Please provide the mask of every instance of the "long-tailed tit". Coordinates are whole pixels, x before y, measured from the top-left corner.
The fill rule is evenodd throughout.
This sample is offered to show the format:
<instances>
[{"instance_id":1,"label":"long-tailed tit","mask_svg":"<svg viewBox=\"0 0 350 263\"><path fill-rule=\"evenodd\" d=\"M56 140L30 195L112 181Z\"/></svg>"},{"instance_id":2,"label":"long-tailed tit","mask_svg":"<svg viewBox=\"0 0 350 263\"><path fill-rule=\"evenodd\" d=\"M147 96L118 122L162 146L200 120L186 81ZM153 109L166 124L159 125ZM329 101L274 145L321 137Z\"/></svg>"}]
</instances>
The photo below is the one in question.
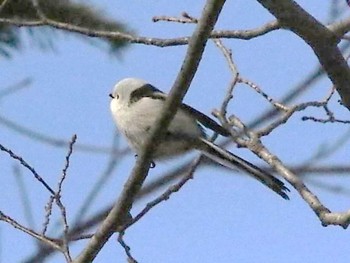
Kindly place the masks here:
<instances>
[{"instance_id":1,"label":"long-tailed tit","mask_svg":"<svg viewBox=\"0 0 350 263\"><path fill-rule=\"evenodd\" d=\"M285 199L289 199L286 193L288 190L281 181L265 171L213 143L208 141L204 131L203 126L210 129L219 134L225 136L229 136L229 132L206 115L185 104L181 104L168 128L165 136L160 143L154 153L153 158L158 159L176 156L193 149L197 149L211 159L229 168L234 169L239 168L258 180L274 191ZM129 144L137 153L141 151L151 128L163 107L167 95L142 79L126 78L116 84L110 96L112 99L110 103L110 108L116 124L119 130L126 138Z\"/></svg>"}]
</instances>

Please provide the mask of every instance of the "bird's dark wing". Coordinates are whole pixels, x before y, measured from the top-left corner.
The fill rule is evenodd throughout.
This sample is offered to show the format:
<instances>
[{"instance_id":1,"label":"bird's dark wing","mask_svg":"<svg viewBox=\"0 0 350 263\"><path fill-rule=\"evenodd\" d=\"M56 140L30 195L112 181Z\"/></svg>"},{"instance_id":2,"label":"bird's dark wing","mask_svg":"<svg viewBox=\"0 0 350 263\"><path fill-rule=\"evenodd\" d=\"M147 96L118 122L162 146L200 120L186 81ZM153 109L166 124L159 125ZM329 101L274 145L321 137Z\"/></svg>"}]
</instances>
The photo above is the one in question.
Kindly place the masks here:
<instances>
[{"instance_id":1,"label":"bird's dark wing","mask_svg":"<svg viewBox=\"0 0 350 263\"><path fill-rule=\"evenodd\" d=\"M151 97L155 99L160 99L165 100L167 95L150 84L146 84L141 87L133 91L130 95L129 105L130 105L136 102L145 97Z\"/></svg>"},{"instance_id":2,"label":"bird's dark wing","mask_svg":"<svg viewBox=\"0 0 350 263\"><path fill-rule=\"evenodd\" d=\"M230 135L230 134L225 128L220 125L215 121L206 115L188 105L183 103L181 106L181 108L189 114L193 116L199 123L208 128L221 135L226 137Z\"/></svg>"}]
</instances>

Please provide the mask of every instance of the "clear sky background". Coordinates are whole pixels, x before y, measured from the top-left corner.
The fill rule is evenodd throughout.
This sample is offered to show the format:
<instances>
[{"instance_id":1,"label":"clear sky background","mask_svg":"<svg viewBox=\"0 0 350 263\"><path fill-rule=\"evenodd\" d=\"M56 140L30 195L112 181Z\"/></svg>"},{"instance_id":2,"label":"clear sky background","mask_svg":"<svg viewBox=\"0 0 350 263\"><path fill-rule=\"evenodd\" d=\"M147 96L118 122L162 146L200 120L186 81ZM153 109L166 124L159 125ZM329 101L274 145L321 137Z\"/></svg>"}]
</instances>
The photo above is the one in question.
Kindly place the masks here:
<instances>
[{"instance_id":1,"label":"clear sky background","mask_svg":"<svg viewBox=\"0 0 350 263\"><path fill-rule=\"evenodd\" d=\"M290 194L290 201L284 200L248 176L216 168L205 168L197 171L193 180L167 201L158 206L125 233L125 241L130 245L132 253L139 262L320 262L350 262L349 231L338 227L322 227L318 219L293 188ZM26 45L9 60L1 58L0 90L29 76L33 81L30 86L0 100L0 115L43 134L68 141L74 133L78 135L78 143L108 147L112 145L115 126L110 115L108 94L117 81L126 77L143 78L166 92L170 89L179 71L187 46L161 48L142 45L132 45L119 57L112 57L103 50L87 44L75 37L56 32L55 51L43 51L34 45L23 30ZM225 40L242 75L258 84L272 97L279 99L317 67L317 61L311 49L294 34L280 30L252 40ZM198 18L205 1L131 1L90 0L92 4L110 16L125 22L143 36L163 38L190 35L195 26L169 23L152 23L152 17L156 15L178 16L184 11ZM288 124L277 129L263 142L288 165L299 165L313 157L319 150L332 145L341 137L349 137L349 125L333 124L324 125L300 120L303 115L323 116L321 112L312 110L304 114L297 114ZM187 103L207 114L220 106L230 80L230 72L220 51L209 41L197 74L185 99ZM66 206L69 220L73 221L82 202L108 165L110 155L75 150L73 154L63 192L63 201ZM67 147L57 147L42 143L17 133L0 123L0 142L21 156L37 170L52 186L56 186L64 164ZM216 29L250 29L272 20L272 16L254 0L227 1ZM323 175L308 176L308 184L326 206L335 211L349 210L349 176ZM20 222L26 222L17 184L13 174L14 161L5 154L0 152L0 209ZM0 223L0 262L21 262L36 251L36 243L29 237L8 225ZM134 158L132 154L119 159L117 168L92 205L89 215L111 203L117 198L134 164ZM238 86L229 109L248 123L260 113L270 108L269 104L245 86ZM36 229L40 229L44 218L44 206L50 194L30 174L20 167L33 213ZM95 262L126 262L124 252L113 236L97 257ZM320 21L328 21L330 1L296 1ZM317 162L322 165L349 164L350 159L349 142L345 141L335 154ZM317 100L324 98L332 83L324 77L298 101ZM158 163L149 173L148 182L185 160L181 159ZM256 163L262 164L261 160L245 150L230 146L230 150ZM349 112L333 103L333 108L339 118L349 119ZM136 204L131 213L135 214L148 202L157 196L161 191ZM337 194L319 187L320 183L330 186L341 186L344 191ZM72 255L77 255L87 242L81 241L72 246ZM63 255L57 254L47 262L63 262ZM123 150L127 145L121 138L117 145ZM58 218L58 212L54 212L54 218Z\"/></svg>"}]
</instances>

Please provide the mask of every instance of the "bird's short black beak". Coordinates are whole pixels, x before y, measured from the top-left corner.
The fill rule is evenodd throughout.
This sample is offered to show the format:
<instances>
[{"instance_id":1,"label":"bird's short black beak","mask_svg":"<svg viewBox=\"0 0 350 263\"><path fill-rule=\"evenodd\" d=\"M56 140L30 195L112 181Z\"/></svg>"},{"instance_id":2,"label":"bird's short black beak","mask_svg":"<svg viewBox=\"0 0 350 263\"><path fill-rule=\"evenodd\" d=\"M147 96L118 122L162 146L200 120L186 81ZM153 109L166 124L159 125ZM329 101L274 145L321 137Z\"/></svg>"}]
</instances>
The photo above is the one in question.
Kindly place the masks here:
<instances>
[{"instance_id":1,"label":"bird's short black beak","mask_svg":"<svg viewBox=\"0 0 350 263\"><path fill-rule=\"evenodd\" d=\"M110 92L109 97L112 97L110 98L114 99L114 97Z\"/></svg>"}]
</instances>

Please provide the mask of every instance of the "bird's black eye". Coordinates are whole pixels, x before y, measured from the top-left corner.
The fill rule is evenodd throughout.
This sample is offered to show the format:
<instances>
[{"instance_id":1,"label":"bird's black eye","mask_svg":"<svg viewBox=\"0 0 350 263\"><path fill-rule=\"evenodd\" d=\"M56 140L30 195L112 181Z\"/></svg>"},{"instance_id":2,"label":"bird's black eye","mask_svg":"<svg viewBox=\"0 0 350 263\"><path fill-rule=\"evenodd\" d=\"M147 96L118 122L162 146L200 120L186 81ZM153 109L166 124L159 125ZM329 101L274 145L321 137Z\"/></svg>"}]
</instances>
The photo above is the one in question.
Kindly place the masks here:
<instances>
[{"instance_id":1,"label":"bird's black eye","mask_svg":"<svg viewBox=\"0 0 350 263\"><path fill-rule=\"evenodd\" d=\"M116 94L114 97L112 93L111 94L110 92L109 97L111 97L113 100L114 98L119 99L119 94Z\"/></svg>"}]
</instances>

